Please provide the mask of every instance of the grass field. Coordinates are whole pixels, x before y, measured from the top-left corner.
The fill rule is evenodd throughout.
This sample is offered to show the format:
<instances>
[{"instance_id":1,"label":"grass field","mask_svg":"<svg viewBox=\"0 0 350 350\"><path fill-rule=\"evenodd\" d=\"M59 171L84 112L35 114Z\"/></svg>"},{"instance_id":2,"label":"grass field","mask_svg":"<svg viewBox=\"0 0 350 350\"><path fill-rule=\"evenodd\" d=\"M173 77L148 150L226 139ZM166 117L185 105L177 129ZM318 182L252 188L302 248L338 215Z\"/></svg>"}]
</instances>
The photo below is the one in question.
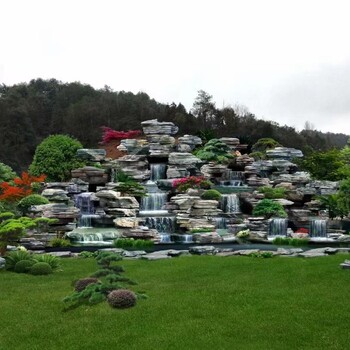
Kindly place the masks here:
<instances>
[{"instance_id":1,"label":"grass field","mask_svg":"<svg viewBox=\"0 0 350 350\"><path fill-rule=\"evenodd\" d=\"M82 349L86 350L123 349L292 349L350 349L350 305L349 301L350 281L350 270L340 270L339 265L347 256L339 255L329 257L308 259L296 258L283 258L263 259L244 257L193 256L159 261L121 261L126 270L125 275L139 282L136 290L145 290L150 299L139 301L135 308L123 310L114 310L104 303L91 307L83 307L63 313L62 298L71 292L70 282L74 279L87 276L97 269L94 259L62 259L63 271L47 276L35 276L11 273L6 271L0 272L0 350Z\"/></svg>"}]
</instances>

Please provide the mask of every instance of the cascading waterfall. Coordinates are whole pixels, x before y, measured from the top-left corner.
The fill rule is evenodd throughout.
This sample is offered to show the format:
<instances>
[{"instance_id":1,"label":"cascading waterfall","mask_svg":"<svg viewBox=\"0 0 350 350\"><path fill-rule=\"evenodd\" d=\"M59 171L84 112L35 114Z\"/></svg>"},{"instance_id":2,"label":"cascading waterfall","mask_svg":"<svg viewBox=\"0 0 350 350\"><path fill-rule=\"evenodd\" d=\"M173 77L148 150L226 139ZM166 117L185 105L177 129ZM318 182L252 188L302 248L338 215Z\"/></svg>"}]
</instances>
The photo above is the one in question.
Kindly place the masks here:
<instances>
[{"instance_id":1,"label":"cascading waterfall","mask_svg":"<svg viewBox=\"0 0 350 350\"><path fill-rule=\"evenodd\" d=\"M310 228L309 233L310 237L327 238L327 220L323 219L314 219L310 221Z\"/></svg>"},{"instance_id":2,"label":"cascading waterfall","mask_svg":"<svg viewBox=\"0 0 350 350\"><path fill-rule=\"evenodd\" d=\"M167 194L163 192L156 192L154 193L148 193L147 197L143 197L141 200L141 211L158 211L162 209L162 207L165 203L167 198Z\"/></svg>"},{"instance_id":3,"label":"cascading waterfall","mask_svg":"<svg viewBox=\"0 0 350 350\"><path fill-rule=\"evenodd\" d=\"M244 186L243 181L244 175L243 177L243 172L239 171L235 171L229 170L228 174L227 172L226 180L220 181L219 180L219 184L220 186L235 187L239 187Z\"/></svg>"},{"instance_id":4,"label":"cascading waterfall","mask_svg":"<svg viewBox=\"0 0 350 350\"><path fill-rule=\"evenodd\" d=\"M269 221L269 225L268 234L270 236L286 236L287 234L288 220L284 218L274 218Z\"/></svg>"},{"instance_id":5,"label":"cascading waterfall","mask_svg":"<svg viewBox=\"0 0 350 350\"><path fill-rule=\"evenodd\" d=\"M150 178L151 181L155 181L166 178L166 164L162 163L154 163L150 164L150 169L151 173Z\"/></svg>"},{"instance_id":6,"label":"cascading waterfall","mask_svg":"<svg viewBox=\"0 0 350 350\"><path fill-rule=\"evenodd\" d=\"M177 236L179 239L181 243L193 243L193 235L189 234L182 234Z\"/></svg>"},{"instance_id":7,"label":"cascading waterfall","mask_svg":"<svg viewBox=\"0 0 350 350\"><path fill-rule=\"evenodd\" d=\"M213 216L212 221L214 221L216 229L227 229L227 222L226 218L222 217L214 217Z\"/></svg>"},{"instance_id":8,"label":"cascading waterfall","mask_svg":"<svg viewBox=\"0 0 350 350\"><path fill-rule=\"evenodd\" d=\"M85 192L75 196L75 206L80 209L80 217L78 223L78 227L92 227L92 219L98 217L98 215L95 215L95 208L93 203L91 200L92 193L90 192Z\"/></svg>"},{"instance_id":9,"label":"cascading waterfall","mask_svg":"<svg viewBox=\"0 0 350 350\"><path fill-rule=\"evenodd\" d=\"M224 213L240 213L240 205L238 196L235 194L224 194L221 196L220 205L220 209L223 210Z\"/></svg>"},{"instance_id":10,"label":"cascading waterfall","mask_svg":"<svg viewBox=\"0 0 350 350\"><path fill-rule=\"evenodd\" d=\"M149 228L156 229L160 234L167 233L165 234L171 233L175 231L175 217L163 217L159 216L161 217L146 217L145 219L145 223Z\"/></svg>"}]
</instances>

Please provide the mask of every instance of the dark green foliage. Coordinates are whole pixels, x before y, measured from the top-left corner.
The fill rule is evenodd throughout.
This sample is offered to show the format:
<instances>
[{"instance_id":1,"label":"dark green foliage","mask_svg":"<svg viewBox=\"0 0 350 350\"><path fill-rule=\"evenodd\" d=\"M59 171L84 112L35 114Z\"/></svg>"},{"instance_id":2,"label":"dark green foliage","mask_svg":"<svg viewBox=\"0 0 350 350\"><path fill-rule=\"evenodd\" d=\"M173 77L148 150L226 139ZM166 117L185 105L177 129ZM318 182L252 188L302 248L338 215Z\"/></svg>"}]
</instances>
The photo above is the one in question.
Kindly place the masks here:
<instances>
[{"instance_id":1,"label":"dark green foliage","mask_svg":"<svg viewBox=\"0 0 350 350\"><path fill-rule=\"evenodd\" d=\"M52 273L53 272L51 267L48 263L44 262L37 262L29 270L32 275L47 275Z\"/></svg>"},{"instance_id":2,"label":"dark green foliage","mask_svg":"<svg viewBox=\"0 0 350 350\"><path fill-rule=\"evenodd\" d=\"M255 208L254 207L253 214L255 216L264 216L265 218L269 218L273 216L280 217L287 217L287 214L284 209L282 205L270 199L264 199L260 201L259 201Z\"/></svg>"},{"instance_id":3,"label":"dark green foliage","mask_svg":"<svg viewBox=\"0 0 350 350\"><path fill-rule=\"evenodd\" d=\"M254 252L250 254L249 253L249 257L262 258L272 258L274 256L272 252L269 252L266 251L262 252Z\"/></svg>"},{"instance_id":4,"label":"dark green foliage","mask_svg":"<svg viewBox=\"0 0 350 350\"><path fill-rule=\"evenodd\" d=\"M22 213L23 215L27 213L31 206L38 205L47 204L49 203L48 199L38 194L32 194L28 196L21 199L18 204L18 208Z\"/></svg>"},{"instance_id":5,"label":"dark green foliage","mask_svg":"<svg viewBox=\"0 0 350 350\"><path fill-rule=\"evenodd\" d=\"M193 228L195 229L191 229L190 232L190 233L194 234L195 233L200 233L213 232L214 230L215 229L207 228Z\"/></svg>"},{"instance_id":6,"label":"dark green foliage","mask_svg":"<svg viewBox=\"0 0 350 350\"><path fill-rule=\"evenodd\" d=\"M137 297L134 292L131 291L126 289L120 289L118 290L114 290L109 293L107 297L107 302L108 300L109 305L115 308L128 308L134 306L136 303Z\"/></svg>"},{"instance_id":7,"label":"dark green foliage","mask_svg":"<svg viewBox=\"0 0 350 350\"><path fill-rule=\"evenodd\" d=\"M21 260L17 262L14 268L14 272L21 273L27 273L30 269L36 262L33 260Z\"/></svg>"},{"instance_id":8,"label":"dark green foliage","mask_svg":"<svg viewBox=\"0 0 350 350\"><path fill-rule=\"evenodd\" d=\"M313 178L320 180L339 181L344 179L350 176L350 167L347 161L347 157L345 153L335 148L330 150L321 152L314 152L309 155L302 160L299 160L298 163L302 170L305 170L309 172Z\"/></svg>"},{"instance_id":9,"label":"dark green foliage","mask_svg":"<svg viewBox=\"0 0 350 350\"><path fill-rule=\"evenodd\" d=\"M230 158L232 160L233 156L230 152L230 148L223 142L218 139L212 139L206 143L204 147L195 151L194 154L199 158L206 161L215 161L219 163L223 163L228 162Z\"/></svg>"},{"instance_id":10,"label":"dark green foliage","mask_svg":"<svg viewBox=\"0 0 350 350\"><path fill-rule=\"evenodd\" d=\"M3 212L1 213L0 214L0 222L4 222L3 221L11 219L15 217L15 214L11 212Z\"/></svg>"},{"instance_id":11,"label":"dark green foliage","mask_svg":"<svg viewBox=\"0 0 350 350\"><path fill-rule=\"evenodd\" d=\"M50 245L53 247L67 247L71 245L70 241L68 239L58 238L54 238L50 240Z\"/></svg>"},{"instance_id":12,"label":"dark green foliage","mask_svg":"<svg viewBox=\"0 0 350 350\"><path fill-rule=\"evenodd\" d=\"M220 200L221 196L221 193L214 189L212 189L204 191L202 195L201 196L202 199L207 200Z\"/></svg>"},{"instance_id":13,"label":"dark green foliage","mask_svg":"<svg viewBox=\"0 0 350 350\"><path fill-rule=\"evenodd\" d=\"M26 260L32 260L32 256L31 255L28 251L16 250L17 251L12 251L8 252L5 256L6 264L6 269L9 270L13 271L16 265L19 261Z\"/></svg>"},{"instance_id":14,"label":"dark green foliage","mask_svg":"<svg viewBox=\"0 0 350 350\"><path fill-rule=\"evenodd\" d=\"M30 174L38 176L42 174L47 175L47 181L64 181L70 179L71 175L71 170L78 168L85 164L77 158L76 154L78 149L83 148L82 144L77 140L67 135L51 135L41 142L36 149L33 161L29 168Z\"/></svg>"},{"instance_id":15,"label":"dark green foliage","mask_svg":"<svg viewBox=\"0 0 350 350\"><path fill-rule=\"evenodd\" d=\"M0 183L3 182L9 182L14 179L17 175L12 169L12 168L5 164L0 162Z\"/></svg>"},{"instance_id":16,"label":"dark green foliage","mask_svg":"<svg viewBox=\"0 0 350 350\"><path fill-rule=\"evenodd\" d=\"M260 187L258 190L259 192L264 194L265 198L270 199L274 199L285 198L286 194L286 190L283 188L276 188L265 186L264 187Z\"/></svg>"},{"instance_id":17,"label":"dark green foliage","mask_svg":"<svg viewBox=\"0 0 350 350\"><path fill-rule=\"evenodd\" d=\"M122 260L122 256L112 252L99 252L95 258L100 269L90 276L89 278L81 280L86 282L81 282L82 284L81 289L78 285L78 290L77 290L63 299L63 301L66 305L65 311L86 304L95 304L106 300L108 294L113 290L124 289L126 285L133 285L137 284L128 278L121 275L124 270L121 266L112 264L115 262ZM101 279L97 283L96 280L97 277ZM142 293L136 295L143 297Z\"/></svg>"},{"instance_id":18,"label":"dark green foliage","mask_svg":"<svg viewBox=\"0 0 350 350\"><path fill-rule=\"evenodd\" d=\"M266 159L266 154L264 152L256 151L249 154L249 156L253 158L254 158L255 161Z\"/></svg>"},{"instance_id":19,"label":"dark green foliage","mask_svg":"<svg viewBox=\"0 0 350 350\"><path fill-rule=\"evenodd\" d=\"M153 241L148 240L138 239L134 240L134 239L123 238L119 238L119 239L114 240L114 246L118 248L140 248L153 247L154 243Z\"/></svg>"},{"instance_id":20,"label":"dark green foliage","mask_svg":"<svg viewBox=\"0 0 350 350\"><path fill-rule=\"evenodd\" d=\"M96 257L96 252L85 251L81 251L83 252L80 252L78 256L81 258L89 258Z\"/></svg>"},{"instance_id":21,"label":"dark green foliage","mask_svg":"<svg viewBox=\"0 0 350 350\"><path fill-rule=\"evenodd\" d=\"M144 186L137 182L131 177L120 170L118 170L116 176L117 185L115 188L115 190L120 192L124 195L126 195L138 197L143 197L147 196L147 192Z\"/></svg>"},{"instance_id":22,"label":"dark green foliage","mask_svg":"<svg viewBox=\"0 0 350 350\"><path fill-rule=\"evenodd\" d=\"M91 277L87 277L89 278L85 278L77 280L74 285L74 288L76 292L80 292L84 290L88 285L93 284L100 283L100 282L97 278Z\"/></svg>"},{"instance_id":23,"label":"dark green foliage","mask_svg":"<svg viewBox=\"0 0 350 350\"><path fill-rule=\"evenodd\" d=\"M37 254L33 256L33 259L41 263L47 263L52 269L53 270L60 268L60 258L57 257L50 254Z\"/></svg>"},{"instance_id":24,"label":"dark green foliage","mask_svg":"<svg viewBox=\"0 0 350 350\"><path fill-rule=\"evenodd\" d=\"M276 237L272 242L273 244L278 245L282 245L299 246L304 246L308 244L308 239L304 239L285 237Z\"/></svg>"},{"instance_id":25,"label":"dark green foliage","mask_svg":"<svg viewBox=\"0 0 350 350\"><path fill-rule=\"evenodd\" d=\"M275 148L276 147L281 146L277 141L271 138L260 138L252 147L252 151L255 152L266 152L266 150Z\"/></svg>"}]
</instances>

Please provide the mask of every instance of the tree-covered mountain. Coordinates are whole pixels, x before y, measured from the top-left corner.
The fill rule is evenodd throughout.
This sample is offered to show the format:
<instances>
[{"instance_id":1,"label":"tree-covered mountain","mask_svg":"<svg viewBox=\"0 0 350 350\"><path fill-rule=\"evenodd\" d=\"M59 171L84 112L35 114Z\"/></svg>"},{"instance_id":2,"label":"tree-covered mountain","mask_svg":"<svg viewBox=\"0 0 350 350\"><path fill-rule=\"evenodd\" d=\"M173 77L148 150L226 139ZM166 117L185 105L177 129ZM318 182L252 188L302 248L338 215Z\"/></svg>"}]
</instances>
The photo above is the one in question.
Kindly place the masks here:
<instances>
[{"instance_id":1,"label":"tree-covered mountain","mask_svg":"<svg viewBox=\"0 0 350 350\"><path fill-rule=\"evenodd\" d=\"M312 150L325 150L335 147L341 148L346 144L348 136L343 134L325 133L314 130L305 130L298 132L292 127L282 126L275 122L258 119L254 115L244 109L227 107L220 109L215 106L210 95L203 91L199 91L191 111L187 111L182 104L162 104L149 97L146 93L141 92L136 94L124 91L114 92L107 86L103 89L95 89L89 85L82 84L78 82L68 83L63 83L54 79L47 80L37 79L26 83L22 83L11 86L0 85L0 161L19 171L28 167L32 160L36 146L46 137L52 134L67 134L75 137L86 147L96 147L101 138L101 126L107 126L117 130L139 129L141 121L156 118L161 121L171 121L179 126L181 134L188 133L192 134L205 133L218 137L224 136L239 137L242 143L254 144L258 139L265 137L272 137L284 146L300 148L305 152Z\"/></svg>"}]
</instances>

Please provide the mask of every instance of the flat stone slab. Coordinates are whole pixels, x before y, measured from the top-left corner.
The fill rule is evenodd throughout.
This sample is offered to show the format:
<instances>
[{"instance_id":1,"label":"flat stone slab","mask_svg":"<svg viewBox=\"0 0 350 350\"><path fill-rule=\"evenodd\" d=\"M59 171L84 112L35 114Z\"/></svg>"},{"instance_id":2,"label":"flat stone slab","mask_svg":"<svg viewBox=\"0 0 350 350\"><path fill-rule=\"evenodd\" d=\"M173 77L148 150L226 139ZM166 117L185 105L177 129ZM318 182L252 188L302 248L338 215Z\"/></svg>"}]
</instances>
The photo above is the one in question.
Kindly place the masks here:
<instances>
[{"instance_id":1,"label":"flat stone slab","mask_svg":"<svg viewBox=\"0 0 350 350\"><path fill-rule=\"evenodd\" d=\"M144 255L140 258L147 260L156 260L167 259L171 259L171 256L163 254L155 254L151 253L151 254Z\"/></svg>"},{"instance_id":2,"label":"flat stone slab","mask_svg":"<svg viewBox=\"0 0 350 350\"><path fill-rule=\"evenodd\" d=\"M58 252L48 252L47 254L54 256L63 258L66 257L72 257L72 252L70 251L60 251Z\"/></svg>"},{"instance_id":3,"label":"flat stone slab","mask_svg":"<svg viewBox=\"0 0 350 350\"><path fill-rule=\"evenodd\" d=\"M214 254L214 253L216 250L217 249L213 246L196 246L194 247L190 247L189 252L192 254L202 255L209 254Z\"/></svg>"}]
</instances>

